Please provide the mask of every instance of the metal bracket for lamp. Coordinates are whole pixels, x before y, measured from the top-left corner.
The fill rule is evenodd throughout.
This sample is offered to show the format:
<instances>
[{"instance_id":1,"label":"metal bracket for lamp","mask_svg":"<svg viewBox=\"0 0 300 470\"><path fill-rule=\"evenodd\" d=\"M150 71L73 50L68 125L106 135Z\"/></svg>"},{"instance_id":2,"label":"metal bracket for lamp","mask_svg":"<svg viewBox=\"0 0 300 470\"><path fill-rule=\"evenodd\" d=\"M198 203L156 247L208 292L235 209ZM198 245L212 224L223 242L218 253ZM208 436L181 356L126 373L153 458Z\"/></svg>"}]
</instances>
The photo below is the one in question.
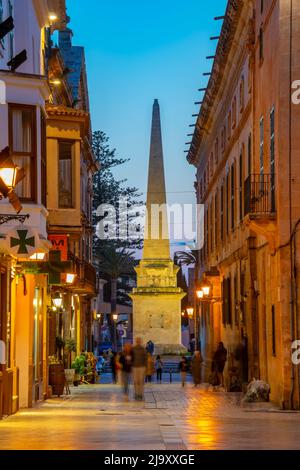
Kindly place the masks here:
<instances>
[{"instance_id":1,"label":"metal bracket for lamp","mask_svg":"<svg viewBox=\"0 0 300 470\"><path fill-rule=\"evenodd\" d=\"M21 215L13 214L0 214L0 225L4 224L10 221L14 220L18 221L23 224L25 221L25 220L30 218L30 214Z\"/></svg>"}]
</instances>

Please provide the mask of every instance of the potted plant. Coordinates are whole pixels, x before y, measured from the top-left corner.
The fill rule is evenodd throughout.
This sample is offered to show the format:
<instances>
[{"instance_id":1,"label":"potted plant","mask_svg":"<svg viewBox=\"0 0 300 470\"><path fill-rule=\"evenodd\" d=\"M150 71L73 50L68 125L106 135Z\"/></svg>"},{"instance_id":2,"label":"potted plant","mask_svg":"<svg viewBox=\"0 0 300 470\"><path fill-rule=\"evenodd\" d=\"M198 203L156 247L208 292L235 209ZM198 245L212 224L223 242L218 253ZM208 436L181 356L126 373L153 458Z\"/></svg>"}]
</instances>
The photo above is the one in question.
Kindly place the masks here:
<instances>
[{"instance_id":1,"label":"potted plant","mask_svg":"<svg viewBox=\"0 0 300 470\"><path fill-rule=\"evenodd\" d=\"M85 370L85 366L86 360L85 354L82 353L76 357L72 364L72 369L76 370L75 371L74 384L76 386L78 386L81 380L81 378L84 374Z\"/></svg>"},{"instance_id":2,"label":"potted plant","mask_svg":"<svg viewBox=\"0 0 300 470\"><path fill-rule=\"evenodd\" d=\"M75 369L71 367L71 356L72 352L76 352L76 342L74 339L70 338L66 340L64 350L65 373L67 384L72 384L75 380Z\"/></svg>"}]
</instances>

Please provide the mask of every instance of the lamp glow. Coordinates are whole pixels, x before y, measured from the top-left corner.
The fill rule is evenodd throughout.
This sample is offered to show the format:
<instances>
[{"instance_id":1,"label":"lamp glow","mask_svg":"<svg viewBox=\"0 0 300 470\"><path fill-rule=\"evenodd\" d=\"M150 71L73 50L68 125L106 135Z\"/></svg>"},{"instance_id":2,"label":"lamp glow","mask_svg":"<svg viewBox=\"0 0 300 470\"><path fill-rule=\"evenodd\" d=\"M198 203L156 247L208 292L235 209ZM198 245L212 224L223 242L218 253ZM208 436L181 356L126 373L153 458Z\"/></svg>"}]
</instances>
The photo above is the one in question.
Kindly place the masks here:
<instances>
[{"instance_id":1,"label":"lamp glow","mask_svg":"<svg viewBox=\"0 0 300 470\"><path fill-rule=\"evenodd\" d=\"M192 318L194 313L194 309L195 308L191 307L186 309L187 311L188 317L191 318Z\"/></svg>"},{"instance_id":2,"label":"lamp glow","mask_svg":"<svg viewBox=\"0 0 300 470\"><path fill-rule=\"evenodd\" d=\"M204 291L202 289L200 290L199 290L196 292L198 299L203 299L204 295Z\"/></svg>"},{"instance_id":3,"label":"lamp glow","mask_svg":"<svg viewBox=\"0 0 300 470\"><path fill-rule=\"evenodd\" d=\"M210 287L208 286L204 286L202 289L205 296L208 296L210 293Z\"/></svg>"},{"instance_id":4,"label":"lamp glow","mask_svg":"<svg viewBox=\"0 0 300 470\"><path fill-rule=\"evenodd\" d=\"M16 178L17 174L17 167L7 167L3 168L0 168L0 177L3 181L7 187L11 189L15 187Z\"/></svg>"},{"instance_id":5,"label":"lamp glow","mask_svg":"<svg viewBox=\"0 0 300 470\"><path fill-rule=\"evenodd\" d=\"M67 275L66 273L66 283L69 284L73 284L75 279L75 274L68 273Z\"/></svg>"},{"instance_id":6,"label":"lamp glow","mask_svg":"<svg viewBox=\"0 0 300 470\"><path fill-rule=\"evenodd\" d=\"M49 20L51 21L55 21L59 18L58 17L55 13L51 13L49 16Z\"/></svg>"},{"instance_id":7,"label":"lamp glow","mask_svg":"<svg viewBox=\"0 0 300 470\"><path fill-rule=\"evenodd\" d=\"M118 317L118 315L117 314L113 314L113 320L116 321L117 321Z\"/></svg>"},{"instance_id":8,"label":"lamp glow","mask_svg":"<svg viewBox=\"0 0 300 470\"><path fill-rule=\"evenodd\" d=\"M63 300L60 295L58 292L58 295L57 293L53 299L53 303L55 307L59 309L60 308L61 308Z\"/></svg>"}]
</instances>

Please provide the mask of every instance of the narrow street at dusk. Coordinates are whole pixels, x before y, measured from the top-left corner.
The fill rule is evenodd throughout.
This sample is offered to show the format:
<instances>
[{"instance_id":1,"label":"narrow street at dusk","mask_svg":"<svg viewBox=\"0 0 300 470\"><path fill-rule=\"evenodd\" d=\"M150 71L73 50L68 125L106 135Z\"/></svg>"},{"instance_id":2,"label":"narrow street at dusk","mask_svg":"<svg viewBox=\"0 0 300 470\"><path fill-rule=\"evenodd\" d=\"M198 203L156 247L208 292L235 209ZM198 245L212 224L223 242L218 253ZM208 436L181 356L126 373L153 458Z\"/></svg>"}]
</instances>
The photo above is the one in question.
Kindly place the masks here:
<instances>
[{"instance_id":1,"label":"narrow street at dusk","mask_svg":"<svg viewBox=\"0 0 300 470\"><path fill-rule=\"evenodd\" d=\"M202 385L200 389L188 383L184 391L179 383L158 385L154 384L146 387L145 402L135 402L131 396L127 402L119 386L110 384L86 385L72 388L72 394L61 399L55 398L32 409L23 410L16 415L0 422L0 449L37 450L134 450L185 450L256 449L300 449L300 413L281 412L268 403L241 406L241 394L228 394L221 392L206 391L206 386Z\"/></svg>"},{"instance_id":2,"label":"narrow street at dusk","mask_svg":"<svg viewBox=\"0 0 300 470\"><path fill-rule=\"evenodd\" d=\"M276 465L300 458L300 76L300 0L113 0L0 0L0 466L6 470L5 459L13 456L11 467L30 467L23 454L56 468L70 466L72 459L88 470L91 465L148 466L192 466L229 465L268 466L271 453L276 450Z\"/></svg>"}]
</instances>

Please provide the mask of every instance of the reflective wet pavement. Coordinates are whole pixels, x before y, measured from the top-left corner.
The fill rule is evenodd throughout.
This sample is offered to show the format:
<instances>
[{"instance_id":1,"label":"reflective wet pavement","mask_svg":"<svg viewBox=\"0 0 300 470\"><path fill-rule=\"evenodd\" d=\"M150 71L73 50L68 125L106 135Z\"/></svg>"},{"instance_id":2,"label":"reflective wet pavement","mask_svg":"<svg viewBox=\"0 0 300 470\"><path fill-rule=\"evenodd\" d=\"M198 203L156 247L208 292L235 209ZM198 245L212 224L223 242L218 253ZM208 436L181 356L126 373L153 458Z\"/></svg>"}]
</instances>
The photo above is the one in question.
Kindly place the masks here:
<instances>
[{"instance_id":1,"label":"reflective wet pavement","mask_svg":"<svg viewBox=\"0 0 300 470\"><path fill-rule=\"evenodd\" d=\"M92 385L84 385L72 388L72 396L51 399L30 410L23 410L16 415L0 421L0 449L76 449L135 450L218 449L300 449L300 413L288 413L275 410L271 404L263 404L245 407L241 405L241 398L239 394L228 394L221 392L207 391L206 387L194 388L190 383L183 390L179 383L146 386L145 402L137 402L131 397L126 401L119 386L110 384Z\"/></svg>"}]
</instances>

